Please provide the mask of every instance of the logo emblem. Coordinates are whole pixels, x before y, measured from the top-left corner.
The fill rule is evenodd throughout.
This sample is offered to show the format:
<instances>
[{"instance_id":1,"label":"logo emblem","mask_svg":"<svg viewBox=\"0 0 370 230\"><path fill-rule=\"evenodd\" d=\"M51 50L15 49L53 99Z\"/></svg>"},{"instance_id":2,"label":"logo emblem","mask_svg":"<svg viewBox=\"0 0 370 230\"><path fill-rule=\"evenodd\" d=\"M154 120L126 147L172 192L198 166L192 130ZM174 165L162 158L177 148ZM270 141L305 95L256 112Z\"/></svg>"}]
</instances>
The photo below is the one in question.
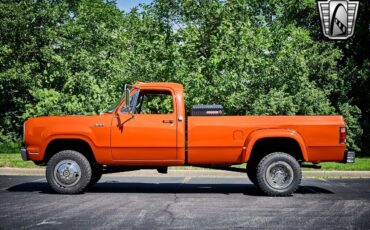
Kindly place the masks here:
<instances>
[{"instance_id":1,"label":"logo emblem","mask_svg":"<svg viewBox=\"0 0 370 230\"><path fill-rule=\"evenodd\" d=\"M330 39L340 40L341 39L346 39L352 36L355 28L355 24L356 20L358 7L359 3L358 1L338 0L330 0L326 1L318 1L318 6L321 20L322 28L324 35Z\"/></svg>"}]
</instances>

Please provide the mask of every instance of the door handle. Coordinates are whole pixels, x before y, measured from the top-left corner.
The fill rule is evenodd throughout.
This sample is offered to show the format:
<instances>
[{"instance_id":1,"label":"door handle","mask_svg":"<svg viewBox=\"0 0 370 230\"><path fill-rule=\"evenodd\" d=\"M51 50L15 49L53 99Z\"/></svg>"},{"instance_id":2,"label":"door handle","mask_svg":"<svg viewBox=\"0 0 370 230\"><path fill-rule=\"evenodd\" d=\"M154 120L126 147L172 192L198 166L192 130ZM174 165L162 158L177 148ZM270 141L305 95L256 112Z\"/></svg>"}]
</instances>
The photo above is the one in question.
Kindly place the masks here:
<instances>
[{"instance_id":1,"label":"door handle","mask_svg":"<svg viewBox=\"0 0 370 230\"><path fill-rule=\"evenodd\" d=\"M174 123L174 120L164 120L161 122L166 123L170 123L170 124Z\"/></svg>"}]
</instances>

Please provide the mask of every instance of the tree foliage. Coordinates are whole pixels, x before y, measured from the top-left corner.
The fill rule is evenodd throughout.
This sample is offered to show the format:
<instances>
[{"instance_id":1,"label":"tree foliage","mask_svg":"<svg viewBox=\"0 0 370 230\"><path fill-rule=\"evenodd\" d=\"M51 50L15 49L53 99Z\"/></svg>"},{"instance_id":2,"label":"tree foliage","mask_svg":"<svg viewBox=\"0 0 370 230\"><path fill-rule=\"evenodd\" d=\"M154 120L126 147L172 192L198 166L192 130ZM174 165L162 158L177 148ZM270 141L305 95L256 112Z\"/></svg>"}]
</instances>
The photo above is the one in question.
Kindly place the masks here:
<instances>
[{"instance_id":1,"label":"tree foliage","mask_svg":"<svg viewBox=\"0 0 370 230\"><path fill-rule=\"evenodd\" d=\"M364 25L349 43L330 41L322 37L315 0L285 1L268 0L264 1L170 0L158 0L149 5L141 5L127 13L120 12L113 1L88 0L72 1L23 1L0 3L0 136L4 142L13 137L19 137L23 121L29 116L68 114L88 114L101 112L121 96L123 83L139 81L171 81L185 84L187 109L194 104L206 103L222 104L227 114L248 115L316 115L341 114L345 116L349 130L349 148L360 151L362 128L370 123L367 118L361 117L361 112L368 114L362 107L364 102L353 87L368 83L370 58L360 57L363 52L357 41L369 34ZM366 10L360 13L360 24L366 25ZM349 53L348 45L357 48L357 53Z\"/></svg>"}]
</instances>

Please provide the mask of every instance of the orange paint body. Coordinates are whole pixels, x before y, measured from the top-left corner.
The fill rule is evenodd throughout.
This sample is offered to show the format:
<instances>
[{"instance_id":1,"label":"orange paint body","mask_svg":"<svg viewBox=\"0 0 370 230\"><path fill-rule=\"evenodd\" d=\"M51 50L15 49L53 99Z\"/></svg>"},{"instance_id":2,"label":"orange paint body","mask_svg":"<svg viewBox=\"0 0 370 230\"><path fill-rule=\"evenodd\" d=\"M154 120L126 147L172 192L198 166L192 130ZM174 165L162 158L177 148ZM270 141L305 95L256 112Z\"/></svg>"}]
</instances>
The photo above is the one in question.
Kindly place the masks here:
<instances>
[{"instance_id":1,"label":"orange paint body","mask_svg":"<svg viewBox=\"0 0 370 230\"><path fill-rule=\"evenodd\" d=\"M185 116L184 94L182 85L174 83L137 83L131 93L131 96L136 90L167 91L171 94L173 102L173 113L167 114L135 114L120 112L124 104L124 99L114 112L93 116L55 116L41 117L28 119L25 123L24 143L30 160L42 162L48 145L54 140L63 139L77 139L86 142L91 148L97 163L107 165L170 166L189 164L236 164L248 161L255 143L264 138L289 138L297 142L305 161L311 162L340 161L344 158L345 144L339 142L339 128L345 126L343 116L189 116ZM186 138L186 121L188 130ZM168 123L163 121L173 121Z\"/></svg>"}]
</instances>

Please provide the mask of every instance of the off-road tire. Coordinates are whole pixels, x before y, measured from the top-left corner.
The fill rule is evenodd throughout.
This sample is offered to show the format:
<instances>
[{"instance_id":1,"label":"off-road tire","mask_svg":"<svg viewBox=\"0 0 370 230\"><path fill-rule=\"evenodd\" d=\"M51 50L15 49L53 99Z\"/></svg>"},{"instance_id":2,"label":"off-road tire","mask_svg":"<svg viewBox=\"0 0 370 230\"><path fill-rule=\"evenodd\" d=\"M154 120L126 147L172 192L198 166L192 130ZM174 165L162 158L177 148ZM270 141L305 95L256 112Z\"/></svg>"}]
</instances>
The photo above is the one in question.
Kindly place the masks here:
<instances>
[{"instance_id":1,"label":"off-road tire","mask_svg":"<svg viewBox=\"0 0 370 230\"><path fill-rule=\"evenodd\" d=\"M76 151L72 150L64 150L59 152L52 156L47 165L46 172L46 178L51 189L58 193L65 194L77 194L83 192L90 182L92 175L92 171L90 163L84 155ZM80 173L79 178L76 183L71 186L66 186L59 182L55 175L56 167L61 163L65 161L72 161L76 163L80 169Z\"/></svg>"},{"instance_id":2,"label":"off-road tire","mask_svg":"<svg viewBox=\"0 0 370 230\"><path fill-rule=\"evenodd\" d=\"M300 166L296 159L292 156L286 153L280 152L275 152L267 155L258 163L257 169L257 173L256 173L258 185L263 192L267 195L272 196L289 196L295 192L298 188L301 182L302 174ZM279 181L279 176L284 178L289 178L289 180L283 180L283 182ZM283 184L282 188L276 188ZM280 175L291 175L285 177ZM270 172L279 172L274 174ZM276 174L278 179L275 179Z\"/></svg>"}]
</instances>

